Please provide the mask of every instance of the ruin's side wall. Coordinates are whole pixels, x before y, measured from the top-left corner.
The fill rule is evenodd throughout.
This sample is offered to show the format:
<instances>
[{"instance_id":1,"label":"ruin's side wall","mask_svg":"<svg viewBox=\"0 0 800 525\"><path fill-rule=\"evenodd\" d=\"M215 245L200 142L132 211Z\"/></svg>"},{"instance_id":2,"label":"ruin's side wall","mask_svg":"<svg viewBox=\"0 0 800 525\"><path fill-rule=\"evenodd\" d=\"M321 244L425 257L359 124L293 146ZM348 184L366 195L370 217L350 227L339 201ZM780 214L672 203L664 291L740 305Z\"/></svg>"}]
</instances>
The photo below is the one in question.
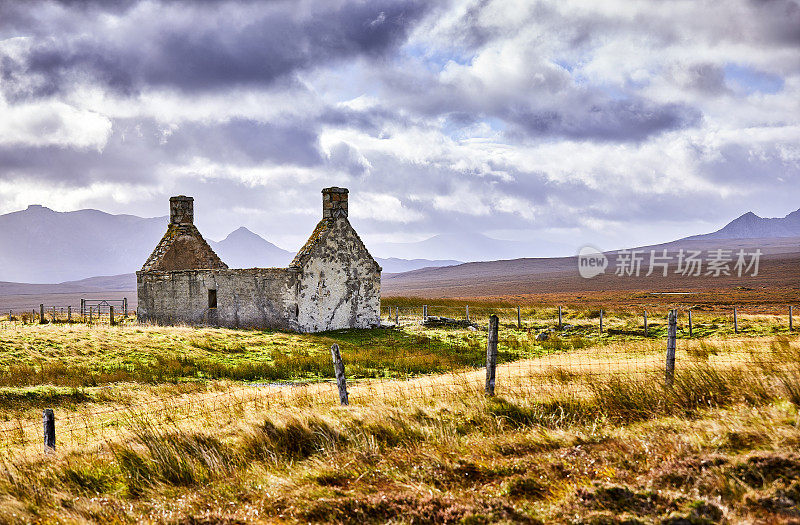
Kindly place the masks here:
<instances>
[{"instance_id":1,"label":"ruin's side wall","mask_svg":"<svg viewBox=\"0 0 800 525\"><path fill-rule=\"evenodd\" d=\"M299 310L298 322L301 331L310 332L350 328L370 328L380 324L380 271L347 220L343 218L335 220L331 231L326 235L325 240L315 247L313 254L304 264L300 278L298 298Z\"/></svg>"},{"instance_id":2,"label":"ruin's side wall","mask_svg":"<svg viewBox=\"0 0 800 525\"><path fill-rule=\"evenodd\" d=\"M137 272L138 316L139 321L160 324L177 324L284 329L289 330L298 330L298 307L297 298L298 272L292 269L280 268L256 268L252 269L187 270L164 272ZM217 308L209 308L209 290L216 290Z\"/></svg>"}]
</instances>

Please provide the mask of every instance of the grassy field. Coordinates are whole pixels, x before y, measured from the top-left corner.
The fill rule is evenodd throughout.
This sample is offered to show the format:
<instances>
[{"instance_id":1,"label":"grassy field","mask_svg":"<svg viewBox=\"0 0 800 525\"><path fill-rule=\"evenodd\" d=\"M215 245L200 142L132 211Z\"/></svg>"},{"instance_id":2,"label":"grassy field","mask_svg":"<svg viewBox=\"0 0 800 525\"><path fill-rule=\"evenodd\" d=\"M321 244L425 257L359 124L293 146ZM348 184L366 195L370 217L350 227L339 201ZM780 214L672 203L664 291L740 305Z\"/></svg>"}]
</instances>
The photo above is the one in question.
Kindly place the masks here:
<instances>
[{"instance_id":1,"label":"grassy field","mask_svg":"<svg viewBox=\"0 0 800 525\"><path fill-rule=\"evenodd\" d=\"M400 328L301 335L281 332L172 327L0 323L0 458L0 522L133 522L204 523L283 522L552 523L652 523L789 522L800 519L800 340L786 330L786 319L772 315L742 314L737 335L726 315L715 312L696 313L694 336L680 330L675 381L671 388L664 387L664 312L653 312L646 338L637 313L623 310L605 314L603 335L598 331L598 310L565 310L563 332L556 331L553 307L523 308L523 328L516 327L516 310L472 303L470 316L483 324L490 310L502 313L497 397L483 395L486 334L481 330L425 328L412 321L413 304L404 303L408 316ZM351 407L338 407L329 350L332 343L340 344L347 368ZM57 410L58 451L41 453L41 408Z\"/></svg>"}]
</instances>

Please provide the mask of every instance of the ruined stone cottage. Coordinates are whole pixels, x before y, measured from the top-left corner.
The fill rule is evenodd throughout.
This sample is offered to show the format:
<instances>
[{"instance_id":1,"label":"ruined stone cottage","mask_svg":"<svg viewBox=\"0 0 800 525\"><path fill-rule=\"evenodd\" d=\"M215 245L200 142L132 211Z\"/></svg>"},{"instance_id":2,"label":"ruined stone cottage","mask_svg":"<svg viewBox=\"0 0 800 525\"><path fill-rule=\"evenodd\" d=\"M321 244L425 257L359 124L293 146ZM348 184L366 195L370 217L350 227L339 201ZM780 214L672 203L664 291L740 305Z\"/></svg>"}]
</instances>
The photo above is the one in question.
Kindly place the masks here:
<instances>
[{"instance_id":1,"label":"ruined stone cottage","mask_svg":"<svg viewBox=\"0 0 800 525\"><path fill-rule=\"evenodd\" d=\"M193 224L193 197L179 196L170 198L170 221L166 233L137 275L138 309L138 321L160 324L180 324L283 329L304 332L313 332L337 329L374 327L380 323L380 266L370 254L348 220L348 189L333 187L322 190L324 216L288 268L230 269L214 252Z\"/></svg>"}]
</instances>

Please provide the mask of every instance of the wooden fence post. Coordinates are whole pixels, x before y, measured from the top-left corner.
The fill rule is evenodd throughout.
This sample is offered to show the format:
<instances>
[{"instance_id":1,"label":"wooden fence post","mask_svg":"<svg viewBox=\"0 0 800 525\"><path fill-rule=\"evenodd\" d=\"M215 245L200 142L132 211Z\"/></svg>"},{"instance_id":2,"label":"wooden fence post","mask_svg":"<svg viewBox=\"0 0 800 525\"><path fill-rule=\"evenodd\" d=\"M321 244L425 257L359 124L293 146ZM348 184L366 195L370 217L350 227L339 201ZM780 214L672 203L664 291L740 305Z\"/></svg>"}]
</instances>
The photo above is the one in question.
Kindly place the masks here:
<instances>
[{"instance_id":1,"label":"wooden fence post","mask_svg":"<svg viewBox=\"0 0 800 525\"><path fill-rule=\"evenodd\" d=\"M399 326L399 306L396 306L395 309L395 324Z\"/></svg>"},{"instance_id":2,"label":"wooden fence post","mask_svg":"<svg viewBox=\"0 0 800 525\"><path fill-rule=\"evenodd\" d=\"M734 318L734 329L736 334L738 334L738 322L737 309L735 306L733 310Z\"/></svg>"},{"instance_id":3,"label":"wooden fence post","mask_svg":"<svg viewBox=\"0 0 800 525\"><path fill-rule=\"evenodd\" d=\"M56 308L54 305L52 308L52 318L54 324L56 321Z\"/></svg>"},{"instance_id":4,"label":"wooden fence post","mask_svg":"<svg viewBox=\"0 0 800 525\"><path fill-rule=\"evenodd\" d=\"M647 337L648 337L648 333L647 316L647 312L645 309L644 314L644 336Z\"/></svg>"},{"instance_id":5,"label":"wooden fence post","mask_svg":"<svg viewBox=\"0 0 800 525\"><path fill-rule=\"evenodd\" d=\"M54 411L51 409L44 409L43 414L43 434L44 448L45 452L54 451L56 447L55 430L55 422Z\"/></svg>"},{"instance_id":6,"label":"wooden fence post","mask_svg":"<svg viewBox=\"0 0 800 525\"><path fill-rule=\"evenodd\" d=\"M40 324L44 324L46 323L45 319L44 306L43 304L40 304Z\"/></svg>"},{"instance_id":7,"label":"wooden fence post","mask_svg":"<svg viewBox=\"0 0 800 525\"><path fill-rule=\"evenodd\" d=\"M518 329L520 329L522 328L521 321L521 317L520 306L517 306L517 319Z\"/></svg>"},{"instance_id":8,"label":"wooden fence post","mask_svg":"<svg viewBox=\"0 0 800 525\"><path fill-rule=\"evenodd\" d=\"M600 310L599 325L599 329L601 335L603 332L603 310Z\"/></svg>"},{"instance_id":9,"label":"wooden fence post","mask_svg":"<svg viewBox=\"0 0 800 525\"><path fill-rule=\"evenodd\" d=\"M690 309L688 312L688 321L689 337L692 337L693 333L692 311L691 309Z\"/></svg>"},{"instance_id":10,"label":"wooden fence post","mask_svg":"<svg viewBox=\"0 0 800 525\"><path fill-rule=\"evenodd\" d=\"M109 306L109 315L110 325L114 326L113 325L115 324L114 315L114 308L113 306Z\"/></svg>"},{"instance_id":11,"label":"wooden fence post","mask_svg":"<svg viewBox=\"0 0 800 525\"><path fill-rule=\"evenodd\" d=\"M672 386L674 379L676 345L677 325L677 310L672 309L669 313L668 318L668 326L667 349L666 363L665 382L668 387Z\"/></svg>"},{"instance_id":12,"label":"wooden fence post","mask_svg":"<svg viewBox=\"0 0 800 525\"><path fill-rule=\"evenodd\" d=\"M128 314L128 301L126 297L124 298L123 299L123 310L124 318L127 318ZM391 311L391 306L390 308L390 313Z\"/></svg>"},{"instance_id":13,"label":"wooden fence post","mask_svg":"<svg viewBox=\"0 0 800 525\"><path fill-rule=\"evenodd\" d=\"M89 322L92 322L93 316L93 307L89 307Z\"/></svg>"},{"instance_id":14,"label":"wooden fence post","mask_svg":"<svg viewBox=\"0 0 800 525\"><path fill-rule=\"evenodd\" d=\"M71 306L68 306L67 309L67 322L71 322Z\"/></svg>"},{"instance_id":15,"label":"wooden fence post","mask_svg":"<svg viewBox=\"0 0 800 525\"><path fill-rule=\"evenodd\" d=\"M469 322L470 322L469 307L469 305L466 305L466 321Z\"/></svg>"},{"instance_id":16,"label":"wooden fence post","mask_svg":"<svg viewBox=\"0 0 800 525\"><path fill-rule=\"evenodd\" d=\"M81 299L80 310L80 316L82 321L84 319L86 314L85 307L85 299Z\"/></svg>"},{"instance_id":17,"label":"wooden fence post","mask_svg":"<svg viewBox=\"0 0 800 525\"><path fill-rule=\"evenodd\" d=\"M563 325L562 324L562 307L560 306L558 306L558 326L559 330L561 330Z\"/></svg>"},{"instance_id":18,"label":"wooden fence post","mask_svg":"<svg viewBox=\"0 0 800 525\"><path fill-rule=\"evenodd\" d=\"M497 357L498 351L497 347L498 341L498 330L499 320L497 315L492 314L489 318L488 336L487 345L486 372L486 382L485 389L487 395L494 396L495 391L496 371Z\"/></svg>"},{"instance_id":19,"label":"wooden fence post","mask_svg":"<svg viewBox=\"0 0 800 525\"><path fill-rule=\"evenodd\" d=\"M339 346L334 343L331 347L331 352L338 389L339 393L340 403L343 406L347 406L349 402L346 384L345 370L343 361L341 357Z\"/></svg>"},{"instance_id":20,"label":"wooden fence post","mask_svg":"<svg viewBox=\"0 0 800 525\"><path fill-rule=\"evenodd\" d=\"M793 330L793 307L791 304L789 307L789 332L792 332Z\"/></svg>"},{"instance_id":21,"label":"wooden fence post","mask_svg":"<svg viewBox=\"0 0 800 525\"><path fill-rule=\"evenodd\" d=\"M427 305L423 305L423 321L427 321L428 315L428 309Z\"/></svg>"}]
</instances>

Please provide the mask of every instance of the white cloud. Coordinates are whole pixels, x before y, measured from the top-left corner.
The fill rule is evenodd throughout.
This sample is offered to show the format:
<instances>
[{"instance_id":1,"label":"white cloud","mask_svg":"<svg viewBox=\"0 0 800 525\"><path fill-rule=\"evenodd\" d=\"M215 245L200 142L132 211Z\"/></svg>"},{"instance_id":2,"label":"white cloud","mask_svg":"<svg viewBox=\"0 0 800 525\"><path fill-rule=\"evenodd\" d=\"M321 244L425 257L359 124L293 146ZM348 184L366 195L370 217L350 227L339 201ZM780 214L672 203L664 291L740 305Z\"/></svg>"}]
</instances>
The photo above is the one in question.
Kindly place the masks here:
<instances>
[{"instance_id":1,"label":"white cloud","mask_svg":"<svg viewBox=\"0 0 800 525\"><path fill-rule=\"evenodd\" d=\"M392 222L404 224L421 220L425 217L416 210L407 208L396 196L362 191L354 194L350 199L349 206L349 215L357 219L369 219L381 222Z\"/></svg>"},{"instance_id":2,"label":"white cloud","mask_svg":"<svg viewBox=\"0 0 800 525\"><path fill-rule=\"evenodd\" d=\"M49 100L11 105L0 99L0 145L39 146L52 146L103 149L112 130L112 121L107 117L92 111L78 109L62 102Z\"/></svg>"}]
</instances>

